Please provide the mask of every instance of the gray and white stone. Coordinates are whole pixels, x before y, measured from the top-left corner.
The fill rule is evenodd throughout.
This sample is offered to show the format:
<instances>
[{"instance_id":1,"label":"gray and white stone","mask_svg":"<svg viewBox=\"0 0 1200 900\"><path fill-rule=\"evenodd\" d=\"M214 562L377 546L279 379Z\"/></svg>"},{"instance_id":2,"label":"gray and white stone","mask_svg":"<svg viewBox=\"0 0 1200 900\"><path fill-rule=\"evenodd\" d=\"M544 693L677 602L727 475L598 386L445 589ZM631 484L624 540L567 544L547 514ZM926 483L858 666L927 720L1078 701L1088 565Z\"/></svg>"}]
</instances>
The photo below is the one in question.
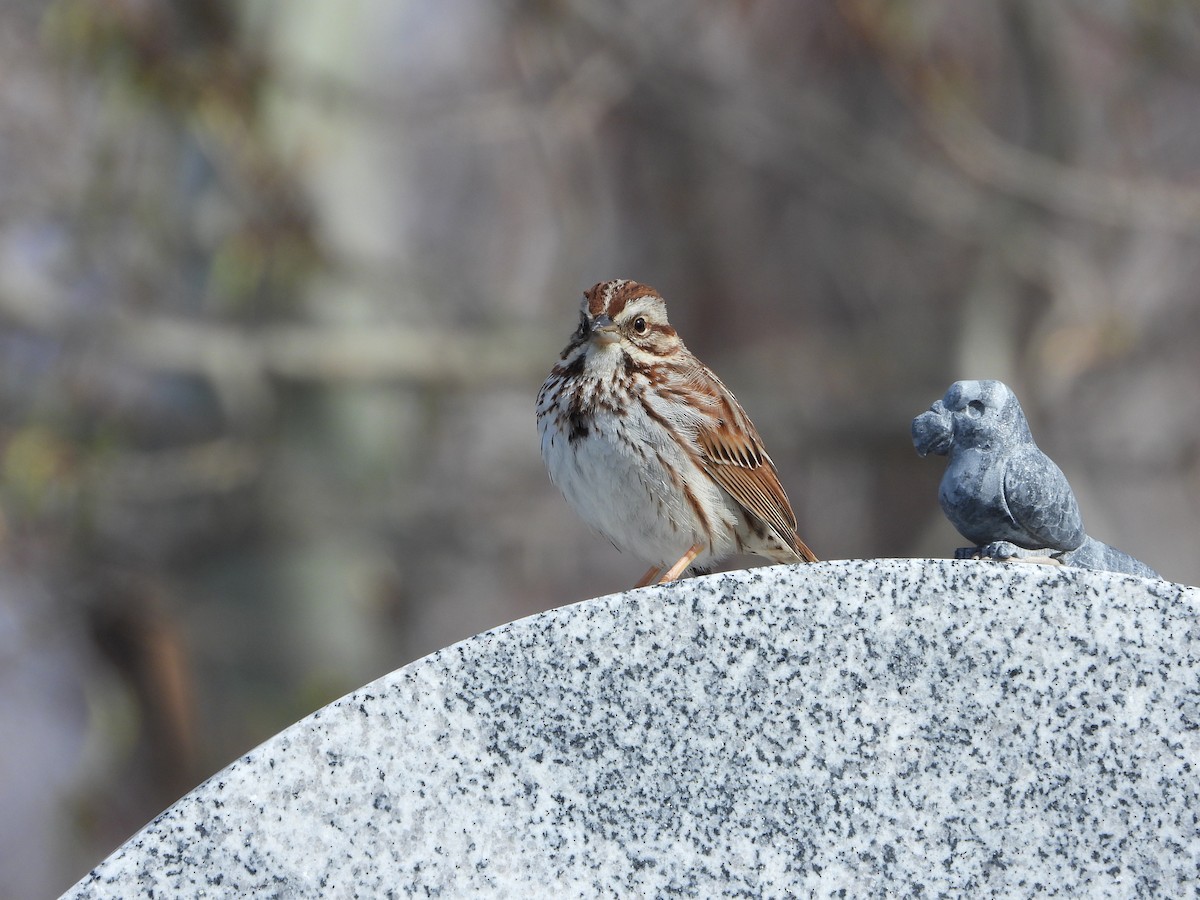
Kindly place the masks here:
<instances>
[{"instance_id":1,"label":"gray and white stone","mask_svg":"<svg viewBox=\"0 0 1200 900\"><path fill-rule=\"evenodd\" d=\"M957 558L1042 559L1066 565L1152 577L1159 576L1141 561L1086 535L1075 497L1063 472L1035 443L1018 399L1008 386L997 380L955 382L931 409L912 420L912 438L918 454L948 455L948 466L939 487L939 504L955 528L976 546L958 549Z\"/></svg>"},{"instance_id":2,"label":"gray and white stone","mask_svg":"<svg viewBox=\"0 0 1200 900\"><path fill-rule=\"evenodd\" d=\"M1171 583L1066 567L1002 566L970 561L895 560L823 563L708 576L579 603L503 626L416 661L320 710L240 759L167 810L68 892L67 897L747 896L1099 896L1192 896L1200 883L1200 590Z\"/></svg>"}]
</instances>

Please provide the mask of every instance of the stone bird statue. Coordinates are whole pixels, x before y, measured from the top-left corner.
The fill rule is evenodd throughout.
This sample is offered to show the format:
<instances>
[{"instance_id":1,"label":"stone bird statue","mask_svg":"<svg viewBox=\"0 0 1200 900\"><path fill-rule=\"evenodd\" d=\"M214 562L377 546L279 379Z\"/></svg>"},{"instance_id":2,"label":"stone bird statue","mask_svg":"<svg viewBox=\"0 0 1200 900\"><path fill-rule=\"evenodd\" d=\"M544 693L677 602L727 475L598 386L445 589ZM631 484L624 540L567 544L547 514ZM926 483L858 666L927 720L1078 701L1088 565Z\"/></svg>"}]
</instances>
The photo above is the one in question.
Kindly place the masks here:
<instances>
[{"instance_id":1,"label":"stone bird statue","mask_svg":"<svg viewBox=\"0 0 1200 900\"><path fill-rule=\"evenodd\" d=\"M1086 535L1077 502L1064 474L1035 444L1017 397L1003 382L991 380L955 382L931 409L912 420L912 435L915 448L922 457L931 453L948 457L949 462L938 491L941 508L954 527L975 546L956 550L956 558L1024 559L1104 570L1155 578L1160 577L1142 562Z\"/></svg>"}]
</instances>

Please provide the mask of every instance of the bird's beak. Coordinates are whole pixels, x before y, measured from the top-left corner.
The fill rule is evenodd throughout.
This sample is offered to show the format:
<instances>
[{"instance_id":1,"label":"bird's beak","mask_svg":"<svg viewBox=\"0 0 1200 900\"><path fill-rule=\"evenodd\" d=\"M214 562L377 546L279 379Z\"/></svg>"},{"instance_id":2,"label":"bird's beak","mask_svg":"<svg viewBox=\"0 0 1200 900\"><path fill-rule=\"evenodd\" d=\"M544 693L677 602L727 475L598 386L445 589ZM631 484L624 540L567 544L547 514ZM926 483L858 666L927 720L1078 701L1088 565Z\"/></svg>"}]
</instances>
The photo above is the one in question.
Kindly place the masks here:
<instances>
[{"instance_id":1,"label":"bird's beak","mask_svg":"<svg viewBox=\"0 0 1200 900\"><path fill-rule=\"evenodd\" d=\"M590 337L593 342L602 346L618 341L620 337L619 331L608 315L602 314L595 317L591 322Z\"/></svg>"},{"instance_id":2,"label":"bird's beak","mask_svg":"<svg viewBox=\"0 0 1200 900\"><path fill-rule=\"evenodd\" d=\"M931 453L938 455L947 455L953 443L953 427L943 402L939 401L933 404L929 411L918 416L912 421L912 436L915 450L923 458Z\"/></svg>"}]
</instances>

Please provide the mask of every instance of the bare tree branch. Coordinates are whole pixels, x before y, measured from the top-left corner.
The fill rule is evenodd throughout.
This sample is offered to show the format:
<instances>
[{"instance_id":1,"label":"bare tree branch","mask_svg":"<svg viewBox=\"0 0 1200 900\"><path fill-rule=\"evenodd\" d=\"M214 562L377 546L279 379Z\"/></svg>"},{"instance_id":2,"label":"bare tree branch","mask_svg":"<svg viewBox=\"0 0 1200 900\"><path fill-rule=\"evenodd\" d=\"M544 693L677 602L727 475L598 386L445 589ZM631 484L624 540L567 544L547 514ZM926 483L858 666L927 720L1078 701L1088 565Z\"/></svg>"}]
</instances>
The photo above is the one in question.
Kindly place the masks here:
<instances>
[{"instance_id":1,"label":"bare tree branch","mask_svg":"<svg viewBox=\"0 0 1200 900\"><path fill-rule=\"evenodd\" d=\"M967 112L961 110L954 114L927 117L928 124L942 148L963 172L980 183L1059 213L1126 228L1154 228L1192 236L1200 225L1200 192L1185 186L1146 178L1125 178L1064 164L1001 140Z\"/></svg>"}]
</instances>

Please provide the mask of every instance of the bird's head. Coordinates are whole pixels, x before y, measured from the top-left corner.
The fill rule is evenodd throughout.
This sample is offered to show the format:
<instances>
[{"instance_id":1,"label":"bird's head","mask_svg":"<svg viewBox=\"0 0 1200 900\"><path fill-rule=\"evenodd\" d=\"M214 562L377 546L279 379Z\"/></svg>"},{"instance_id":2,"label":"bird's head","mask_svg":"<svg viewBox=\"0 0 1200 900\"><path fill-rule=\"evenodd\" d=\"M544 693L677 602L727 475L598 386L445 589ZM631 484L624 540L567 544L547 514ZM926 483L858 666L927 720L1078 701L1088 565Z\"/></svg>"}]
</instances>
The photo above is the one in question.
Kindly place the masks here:
<instances>
[{"instance_id":1,"label":"bird's head","mask_svg":"<svg viewBox=\"0 0 1200 900\"><path fill-rule=\"evenodd\" d=\"M929 411L915 418L912 424L912 434L915 448L922 457L928 454L946 455L956 448L990 450L1004 444L1021 443L1032 440L1023 412L1015 395L1003 382L992 380L955 381L940 401L935 402Z\"/></svg>"},{"instance_id":2,"label":"bird's head","mask_svg":"<svg viewBox=\"0 0 1200 900\"><path fill-rule=\"evenodd\" d=\"M590 364L612 354L619 358L628 357L635 363L650 364L677 351L683 344L668 321L665 302L654 288L628 280L600 282L584 293L581 306L580 323L563 358L576 348L581 348Z\"/></svg>"}]
</instances>

